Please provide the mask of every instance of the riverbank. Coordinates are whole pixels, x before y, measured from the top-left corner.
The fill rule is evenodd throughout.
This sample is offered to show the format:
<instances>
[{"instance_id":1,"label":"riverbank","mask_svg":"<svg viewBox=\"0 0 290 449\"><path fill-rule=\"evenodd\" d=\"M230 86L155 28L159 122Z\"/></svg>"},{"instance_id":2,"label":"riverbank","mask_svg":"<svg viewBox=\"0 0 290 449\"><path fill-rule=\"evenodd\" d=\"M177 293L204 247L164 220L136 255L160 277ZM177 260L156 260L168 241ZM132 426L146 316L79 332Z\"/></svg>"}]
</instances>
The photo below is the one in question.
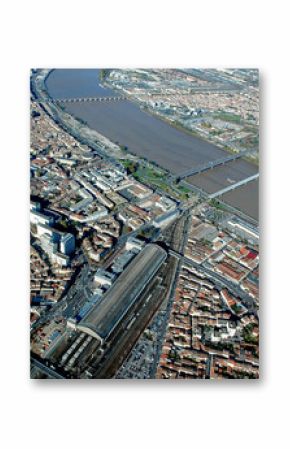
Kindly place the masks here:
<instances>
[{"instance_id":1,"label":"riverbank","mask_svg":"<svg viewBox=\"0 0 290 449\"><path fill-rule=\"evenodd\" d=\"M116 102L110 102L67 104L62 112L67 118L73 114L75 123L80 119L87 124L86 128L84 124L78 125L78 131L88 136L88 128L92 132L106 137L110 143L117 142L117 146L126 148L119 157L130 156L147 161L172 173L177 174L189 168L225 157L228 153L212 144L193 135L182 128L178 124L170 122L166 123L161 116L152 115L151 111L140 109L140 105L127 100ZM107 85L100 87L98 83L98 69L77 70L55 70L52 85L50 76L46 77L46 86L51 97L60 98L65 98L89 96L115 96L116 92L108 89ZM228 183L227 179L232 177L230 173L224 177L224 186ZM109 155L115 157L109 150ZM249 176L245 172L245 177Z\"/></svg>"}]
</instances>

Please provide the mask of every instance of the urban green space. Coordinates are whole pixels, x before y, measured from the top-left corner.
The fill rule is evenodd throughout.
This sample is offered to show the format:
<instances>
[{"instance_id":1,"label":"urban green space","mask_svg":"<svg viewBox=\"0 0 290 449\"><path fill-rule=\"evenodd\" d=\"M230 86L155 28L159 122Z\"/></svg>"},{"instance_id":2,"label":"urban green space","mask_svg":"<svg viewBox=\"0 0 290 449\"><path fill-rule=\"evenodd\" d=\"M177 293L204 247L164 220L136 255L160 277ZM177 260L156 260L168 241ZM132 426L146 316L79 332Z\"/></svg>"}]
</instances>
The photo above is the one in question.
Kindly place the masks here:
<instances>
[{"instance_id":1,"label":"urban green space","mask_svg":"<svg viewBox=\"0 0 290 449\"><path fill-rule=\"evenodd\" d=\"M156 166L145 161L139 162L129 159L121 159L120 161L122 164L135 179L151 187L157 188L179 200L183 201L188 199L192 195L192 191L187 187L181 184L176 182L172 183L169 180L169 173L166 171Z\"/></svg>"}]
</instances>

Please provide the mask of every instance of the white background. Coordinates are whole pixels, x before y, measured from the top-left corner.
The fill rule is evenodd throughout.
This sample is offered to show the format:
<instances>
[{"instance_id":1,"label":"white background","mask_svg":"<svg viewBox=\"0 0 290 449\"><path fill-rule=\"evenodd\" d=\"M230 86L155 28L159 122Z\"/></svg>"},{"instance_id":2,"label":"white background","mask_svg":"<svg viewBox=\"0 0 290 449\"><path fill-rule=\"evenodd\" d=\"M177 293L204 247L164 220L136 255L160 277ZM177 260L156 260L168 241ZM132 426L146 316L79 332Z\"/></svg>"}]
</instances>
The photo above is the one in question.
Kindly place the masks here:
<instances>
[{"instance_id":1,"label":"white background","mask_svg":"<svg viewBox=\"0 0 290 449\"><path fill-rule=\"evenodd\" d=\"M288 349L289 307L289 127L289 16L286 9L287 1L263 2L245 0L238 2L221 0L207 1L95 1L34 0L24 2L8 1L1 9L1 201L1 391L0 401L2 412L0 437L3 448L72 448L89 447L144 448L167 447L242 448L267 447L284 448L288 446L289 400L289 353ZM261 72L261 213L262 245L261 326L262 336L261 381L190 382L136 381L43 382L29 380L28 352L29 348L28 316L29 310L29 231L28 226L29 176L29 69L34 67L258 67Z\"/></svg>"}]
</instances>

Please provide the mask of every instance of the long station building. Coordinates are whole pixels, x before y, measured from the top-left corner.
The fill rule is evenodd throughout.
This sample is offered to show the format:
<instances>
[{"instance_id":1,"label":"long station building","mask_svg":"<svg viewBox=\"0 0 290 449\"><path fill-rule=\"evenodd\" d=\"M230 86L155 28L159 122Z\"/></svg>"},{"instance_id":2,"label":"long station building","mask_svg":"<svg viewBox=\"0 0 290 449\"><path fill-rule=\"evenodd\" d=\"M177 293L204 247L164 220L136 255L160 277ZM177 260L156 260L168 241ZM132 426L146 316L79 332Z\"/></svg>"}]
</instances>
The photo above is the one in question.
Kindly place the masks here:
<instances>
[{"instance_id":1,"label":"long station building","mask_svg":"<svg viewBox=\"0 0 290 449\"><path fill-rule=\"evenodd\" d=\"M99 303L81 320L77 326L79 330L99 340L102 344L109 341L112 335L128 314L137 304L138 299L145 288L156 273L168 255L165 250L156 244L147 244L133 260L118 278L111 288L105 294Z\"/></svg>"}]
</instances>

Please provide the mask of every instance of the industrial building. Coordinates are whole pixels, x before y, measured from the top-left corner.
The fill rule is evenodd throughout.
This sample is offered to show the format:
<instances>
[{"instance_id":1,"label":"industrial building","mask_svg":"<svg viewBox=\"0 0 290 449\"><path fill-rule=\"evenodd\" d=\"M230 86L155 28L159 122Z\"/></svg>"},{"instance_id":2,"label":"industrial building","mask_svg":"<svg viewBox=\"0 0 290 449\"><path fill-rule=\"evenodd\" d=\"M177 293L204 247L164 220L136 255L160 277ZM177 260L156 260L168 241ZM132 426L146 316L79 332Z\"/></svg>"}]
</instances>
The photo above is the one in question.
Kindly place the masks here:
<instances>
[{"instance_id":1,"label":"industrial building","mask_svg":"<svg viewBox=\"0 0 290 449\"><path fill-rule=\"evenodd\" d=\"M167 254L164 249L155 244L148 244L134 259L121 274L111 288L107 291L99 302L94 307L79 323L77 327L81 331L96 338L102 342L108 342L113 333L118 327L118 326L137 302L138 298L166 258Z\"/></svg>"},{"instance_id":2,"label":"industrial building","mask_svg":"<svg viewBox=\"0 0 290 449\"><path fill-rule=\"evenodd\" d=\"M170 211L154 219L152 223L156 228L161 228L166 226L173 221L178 217L180 213L179 210L172 210L174 211Z\"/></svg>"}]
</instances>

